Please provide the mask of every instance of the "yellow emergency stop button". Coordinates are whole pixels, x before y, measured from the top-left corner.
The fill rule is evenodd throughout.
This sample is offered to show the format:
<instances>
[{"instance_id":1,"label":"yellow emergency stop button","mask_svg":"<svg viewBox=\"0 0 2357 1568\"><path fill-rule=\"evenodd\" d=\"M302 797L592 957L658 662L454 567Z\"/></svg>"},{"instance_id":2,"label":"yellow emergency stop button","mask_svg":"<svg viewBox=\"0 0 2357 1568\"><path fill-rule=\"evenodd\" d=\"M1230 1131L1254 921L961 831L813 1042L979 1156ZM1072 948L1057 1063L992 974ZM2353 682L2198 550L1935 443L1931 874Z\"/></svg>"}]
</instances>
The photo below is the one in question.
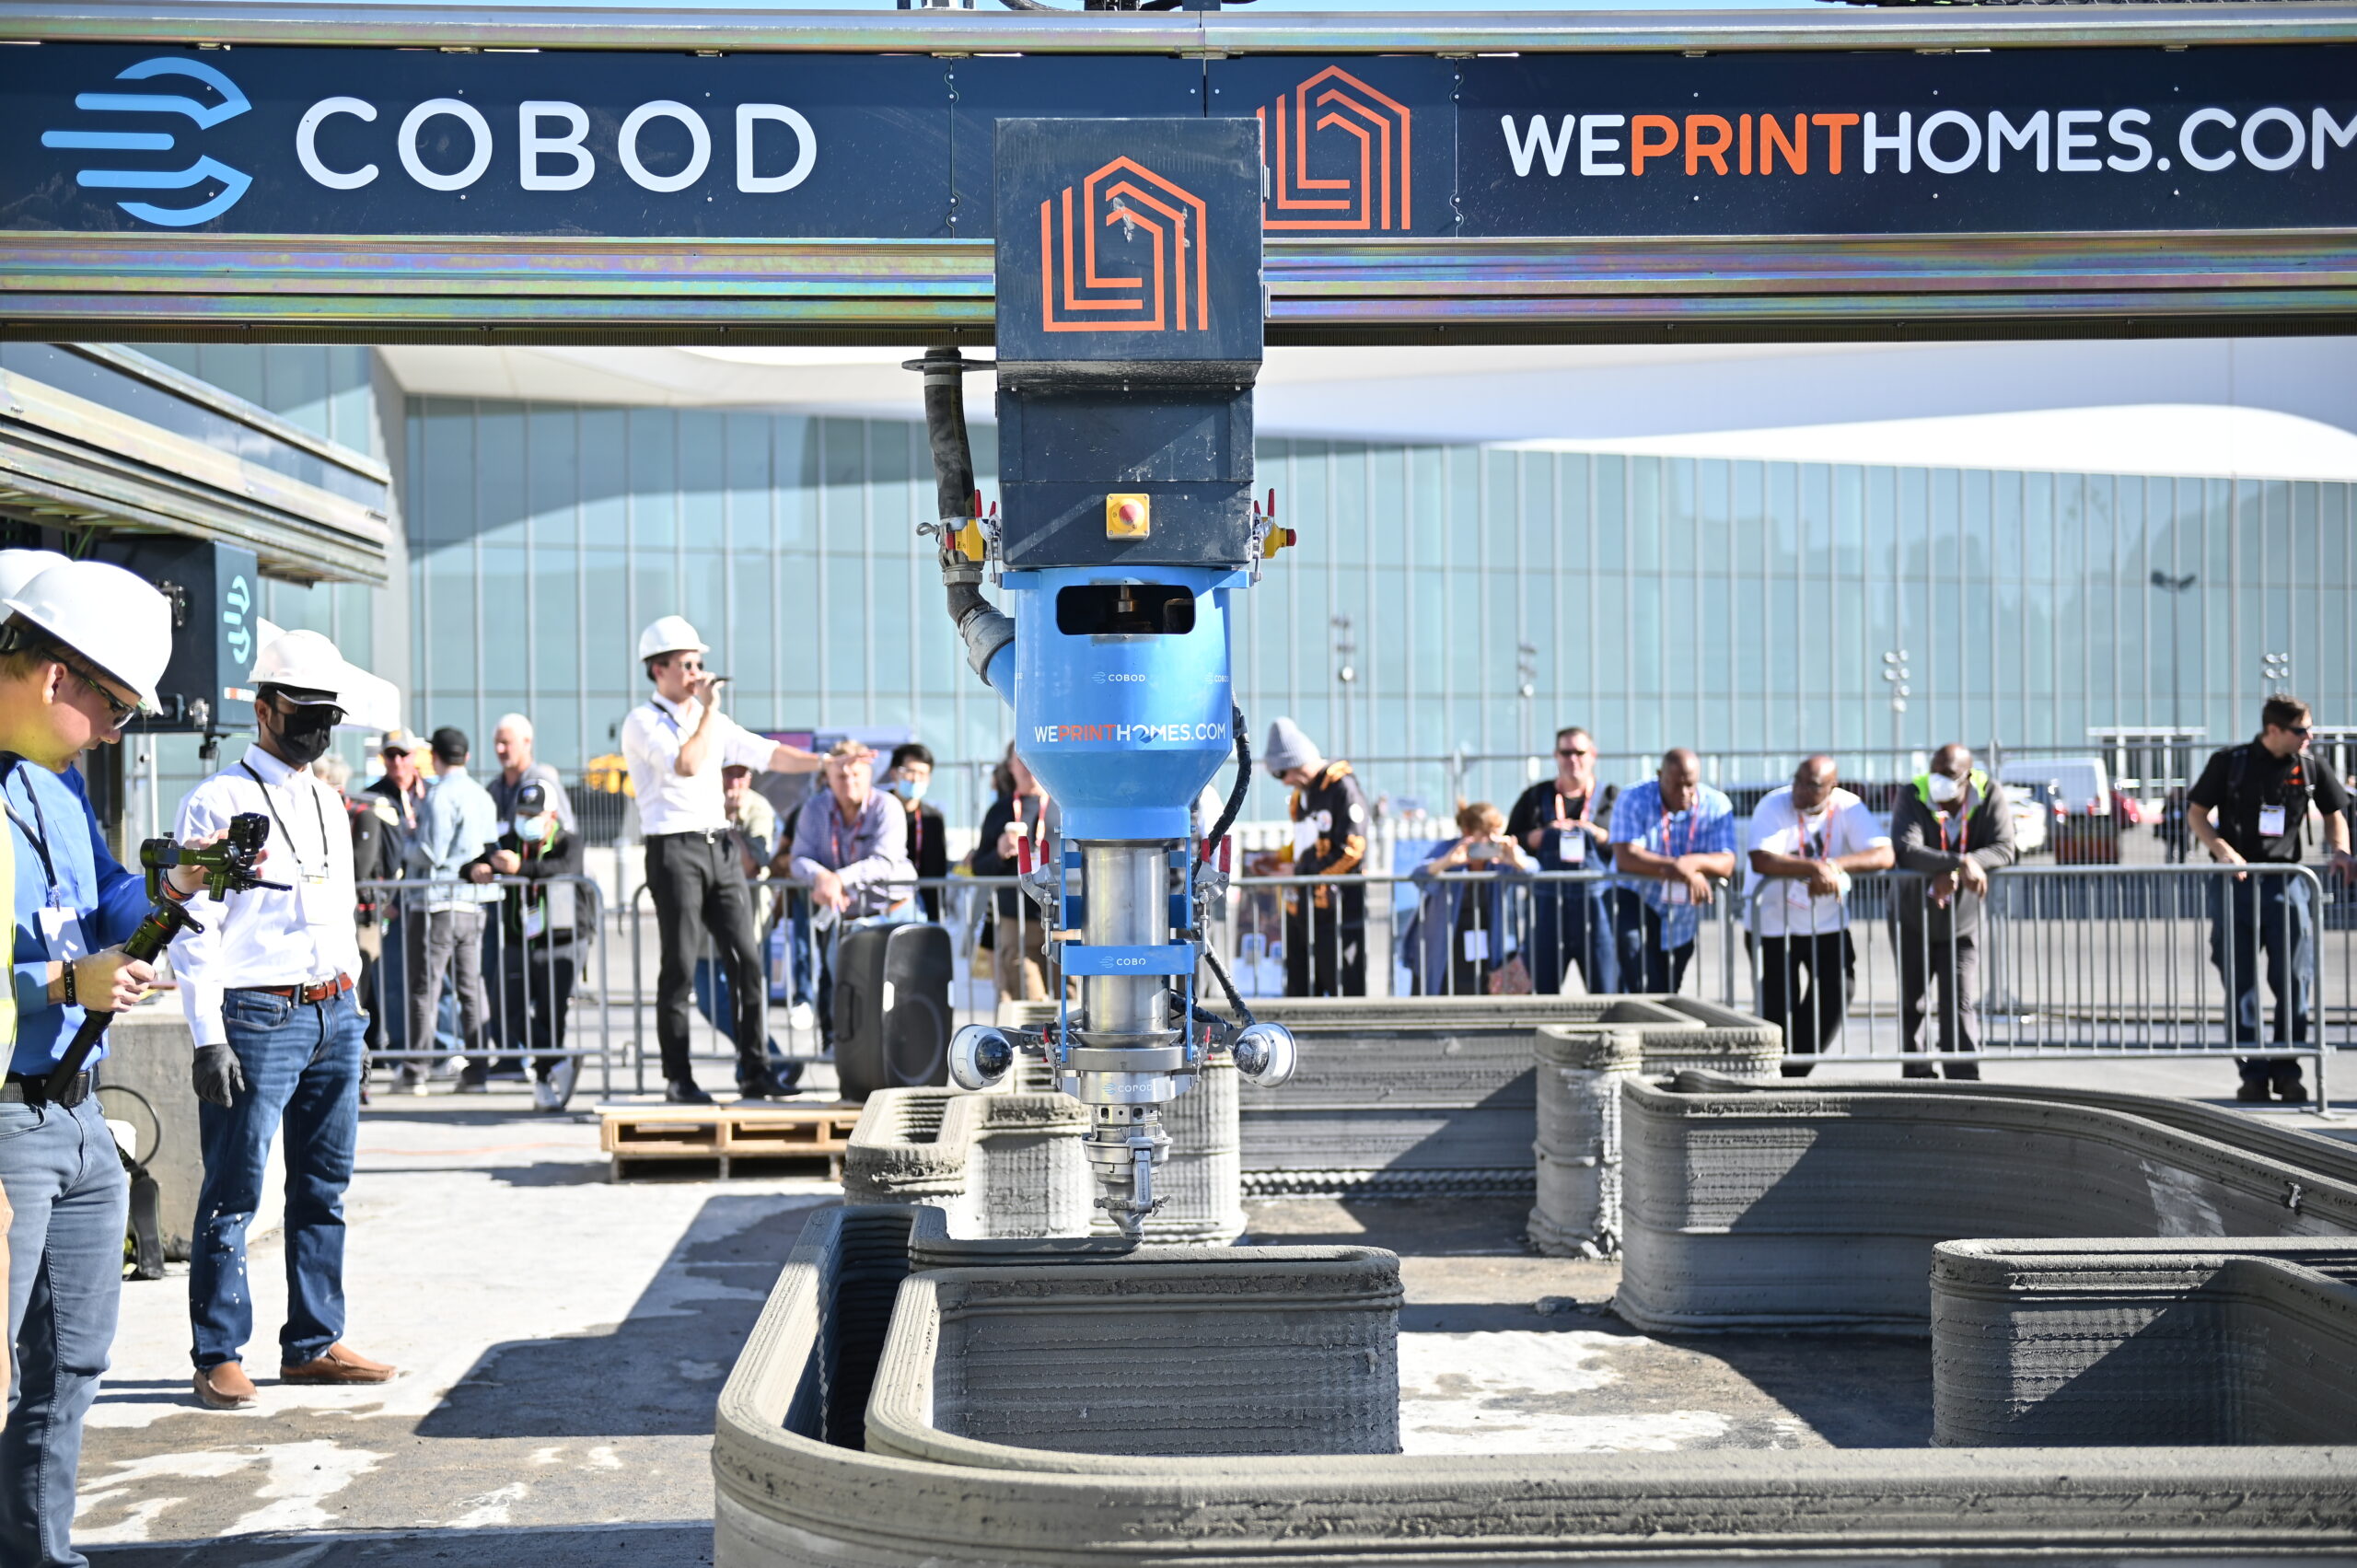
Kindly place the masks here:
<instances>
[{"instance_id":1,"label":"yellow emergency stop button","mask_svg":"<svg viewBox=\"0 0 2357 1568\"><path fill-rule=\"evenodd\" d=\"M1127 540L1146 540L1151 534L1151 497L1143 494L1115 494L1106 496L1106 531L1108 539Z\"/></svg>"}]
</instances>

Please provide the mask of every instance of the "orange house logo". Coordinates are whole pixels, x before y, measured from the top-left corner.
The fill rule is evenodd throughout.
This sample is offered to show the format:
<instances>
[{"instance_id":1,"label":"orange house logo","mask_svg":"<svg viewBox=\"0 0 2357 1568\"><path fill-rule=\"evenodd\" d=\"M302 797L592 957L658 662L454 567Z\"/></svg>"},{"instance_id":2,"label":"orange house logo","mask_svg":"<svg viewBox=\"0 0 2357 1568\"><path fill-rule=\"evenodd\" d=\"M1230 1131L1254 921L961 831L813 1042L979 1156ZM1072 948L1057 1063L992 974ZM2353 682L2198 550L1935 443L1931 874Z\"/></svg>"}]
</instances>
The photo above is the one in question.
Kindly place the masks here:
<instances>
[{"instance_id":1,"label":"orange house logo","mask_svg":"<svg viewBox=\"0 0 2357 1568\"><path fill-rule=\"evenodd\" d=\"M1264 227L1271 231L1342 233L1408 229L1411 221L1411 115L1409 109L1340 67L1328 67L1259 111L1271 179L1270 199L1263 204ZM1321 176L1311 174L1312 142L1319 146Z\"/></svg>"},{"instance_id":2,"label":"orange house logo","mask_svg":"<svg viewBox=\"0 0 2357 1568\"><path fill-rule=\"evenodd\" d=\"M1039 205L1043 329L1048 332L1203 331L1209 329L1208 285L1204 270L1207 205L1192 193L1125 157L1116 158ZM1110 255L1116 228L1135 273L1123 273ZM1138 237L1144 237L1151 264L1139 265Z\"/></svg>"}]
</instances>

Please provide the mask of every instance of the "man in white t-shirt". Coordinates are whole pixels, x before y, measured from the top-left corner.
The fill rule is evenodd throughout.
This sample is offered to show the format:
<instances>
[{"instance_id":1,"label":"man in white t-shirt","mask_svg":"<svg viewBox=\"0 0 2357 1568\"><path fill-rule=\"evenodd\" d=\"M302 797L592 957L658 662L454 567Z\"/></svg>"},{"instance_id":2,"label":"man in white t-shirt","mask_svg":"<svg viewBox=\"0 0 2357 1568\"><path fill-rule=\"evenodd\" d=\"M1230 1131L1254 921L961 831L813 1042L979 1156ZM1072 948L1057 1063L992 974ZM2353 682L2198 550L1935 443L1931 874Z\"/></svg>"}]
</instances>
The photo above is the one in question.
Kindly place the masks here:
<instances>
[{"instance_id":1,"label":"man in white t-shirt","mask_svg":"<svg viewBox=\"0 0 2357 1568\"><path fill-rule=\"evenodd\" d=\"M1754 930L1747 938L1758 953L1759 1014L1784 1031L1786 1048L1784 1076L1805 1076L1840 1029L1852 980L1855 958L1845 899L1852 875L1891 868L1895 855L1890 837L1857 796L1840 787L1834 759L1819 754L1803 761L1791 784L1766 795L1751 817L1749 842Z\"/></svg>"}]
</instances>

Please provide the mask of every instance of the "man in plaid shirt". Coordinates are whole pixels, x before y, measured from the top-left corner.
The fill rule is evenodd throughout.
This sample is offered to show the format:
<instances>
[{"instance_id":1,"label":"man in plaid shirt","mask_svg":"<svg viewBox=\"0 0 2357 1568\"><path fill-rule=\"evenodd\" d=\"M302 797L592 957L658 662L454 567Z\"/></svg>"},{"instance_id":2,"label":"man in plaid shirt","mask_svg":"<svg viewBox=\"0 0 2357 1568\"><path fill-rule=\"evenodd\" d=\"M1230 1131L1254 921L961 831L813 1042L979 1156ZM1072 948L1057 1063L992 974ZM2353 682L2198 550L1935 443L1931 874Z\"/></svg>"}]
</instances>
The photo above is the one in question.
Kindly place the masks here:
<instances>
[{"instance_id":1,"label":"man in plaid shirt","mask_svg":"<svg viewBox=\"0 0 2357 1568\"><path fill-rule=\"evenodd\" d=\"M1727 796L1701 783L1700 760L1692 750L1679 747L1665 754L1655 781L1637 784L1620 796L1612 815L1611 836L1619 883L1613 894L1614 925L1620 945L1621 989L1632 994L1678 992L1694 949L1702 908L1713 902L1714 880L1730 879L1735 870L1736 833L1733 806Z\"/></svg>"}]
</instances>

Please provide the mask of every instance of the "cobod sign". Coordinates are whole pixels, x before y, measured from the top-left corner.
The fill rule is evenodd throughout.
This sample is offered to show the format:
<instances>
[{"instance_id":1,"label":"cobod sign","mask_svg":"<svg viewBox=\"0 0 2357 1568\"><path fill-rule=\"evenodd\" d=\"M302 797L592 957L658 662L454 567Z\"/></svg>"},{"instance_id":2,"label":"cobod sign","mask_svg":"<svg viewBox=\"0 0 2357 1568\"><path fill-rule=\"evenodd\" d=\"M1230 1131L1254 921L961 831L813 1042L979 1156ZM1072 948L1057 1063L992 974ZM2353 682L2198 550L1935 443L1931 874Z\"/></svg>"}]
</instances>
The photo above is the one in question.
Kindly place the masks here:
<instances>
[{"instance_id":1,"label":"cobod sign","mask_svg":"<svg viewBox=\"0 0 2357 1568\"><path fill-rule=\"evenodd\" d=\"M1267 171L1261 221L1272 239L1999 233L2332 227L2357 225L2357 50L2339 45L1783 54L1573 53L1502 58L1264 56L1206 62L1134 55L945 60L918 55L652 53L276 48L205 51L55 43L0 51L0 230L322 235L909 239L991 238L993 124L1019 117L1215 115L1258 121Z\"/></svg>"}]
</instances>

